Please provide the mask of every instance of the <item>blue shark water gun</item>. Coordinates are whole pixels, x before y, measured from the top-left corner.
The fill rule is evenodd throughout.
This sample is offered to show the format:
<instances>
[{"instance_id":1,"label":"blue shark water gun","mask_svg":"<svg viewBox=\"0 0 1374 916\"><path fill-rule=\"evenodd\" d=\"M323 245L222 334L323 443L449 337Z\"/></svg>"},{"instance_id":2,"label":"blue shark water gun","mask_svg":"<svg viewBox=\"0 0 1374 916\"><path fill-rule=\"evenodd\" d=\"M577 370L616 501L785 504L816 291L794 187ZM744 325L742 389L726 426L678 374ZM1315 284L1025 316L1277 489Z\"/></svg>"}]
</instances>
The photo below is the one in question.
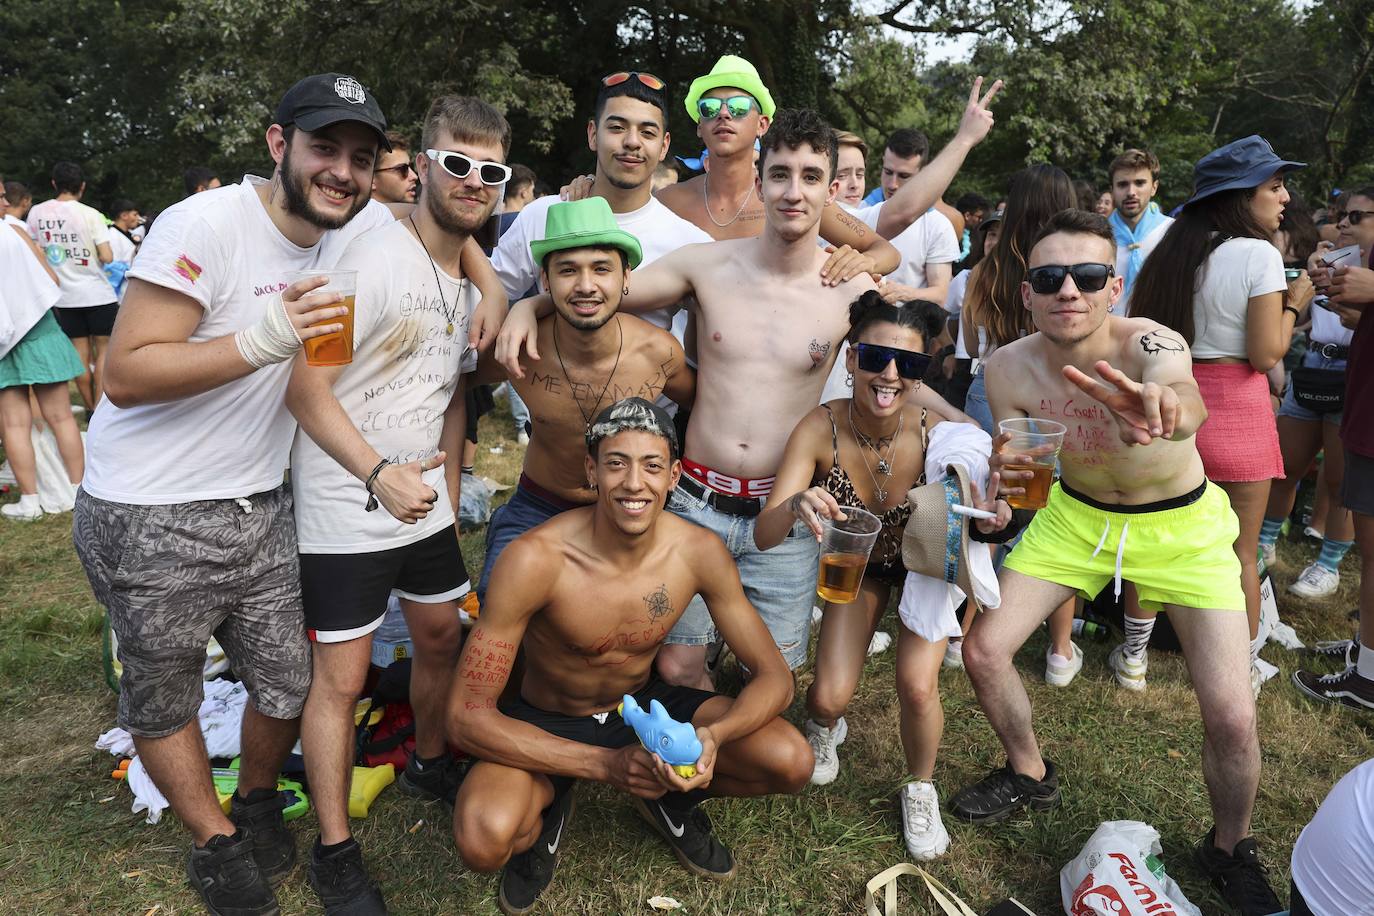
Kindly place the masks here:
<instances>
[{"instance_id":1,"label":"blue shark water gun","mask_svg":"<svg viewBox=\"0 0 1374 916\"><path fill-rule=\"evenodd\" d=\"M624 721L634 729L643 747L670 765L676 773L688 780L696 775L695 763L701 756L703 748L692 725L672 719L658 700L651 700L649 712L645 712L630 695L624 695L622 702L616 709Z\"/></svg>"}]
</instances>

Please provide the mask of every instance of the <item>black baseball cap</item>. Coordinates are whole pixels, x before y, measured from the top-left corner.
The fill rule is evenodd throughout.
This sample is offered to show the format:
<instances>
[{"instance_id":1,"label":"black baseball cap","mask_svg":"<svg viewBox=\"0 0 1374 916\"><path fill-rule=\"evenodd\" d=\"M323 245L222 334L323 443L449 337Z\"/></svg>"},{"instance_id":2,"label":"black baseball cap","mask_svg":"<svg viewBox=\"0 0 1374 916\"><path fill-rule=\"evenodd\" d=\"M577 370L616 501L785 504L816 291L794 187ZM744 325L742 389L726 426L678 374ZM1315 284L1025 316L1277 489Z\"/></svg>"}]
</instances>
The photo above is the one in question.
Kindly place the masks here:
<instances>
[{"instance_id":1,"label":"black baseball cap","mask_svg":"<svg viewBox=\"0 0 1374 916\"><path fill-rule=\"evenodd\" d=\"M315 131L342 121L356 121L374 129L383 149L390 151L391 146L386 137L387 121L376 99L357 79L344 74L328 73L309 76L302 79L289 89L280 100L275 113L275 123L283 126L294 125L306 131Z\"/></svg>"}]
</instances>

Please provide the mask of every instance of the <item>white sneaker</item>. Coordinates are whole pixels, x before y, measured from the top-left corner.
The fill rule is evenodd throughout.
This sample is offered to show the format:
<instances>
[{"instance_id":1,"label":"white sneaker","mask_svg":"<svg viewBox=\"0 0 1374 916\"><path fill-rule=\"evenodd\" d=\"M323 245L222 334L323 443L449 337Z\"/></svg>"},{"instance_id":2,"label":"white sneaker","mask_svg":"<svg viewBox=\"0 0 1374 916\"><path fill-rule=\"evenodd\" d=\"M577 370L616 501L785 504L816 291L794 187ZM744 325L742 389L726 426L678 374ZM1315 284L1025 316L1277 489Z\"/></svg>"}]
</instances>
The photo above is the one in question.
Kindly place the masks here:
<instances>
[{"instance_id":1,"label":"white sneaker","mask_svg":"<svg viewBox=\"0 0 1374 916\"><path fill-rule=\"evenodd\" d=\"M516 440L517 444L523 447L529 445L530 439L529 435L523 431L517 432Z\"/></svg>"},{"instance_id":2,"label":"white sneaker","mask_svg":"<svg viewBox=\"0 0 1374 916\"><path fill-rule=\"evenodd\" d=\"M1250 668L1250 679L1254 698L1257 700L1260 694L1262 685L1264 681L1264 676L1256 664L1252 661Z\"/></svg>"},{"instance_id":3,"label":"white sneaker","mask_svg":"<svg viewBox=\"0 0 1374 916\"><path fill-rule=\"evenodd\" d=\"M1147 655L1136 660L1125 653L1125 644L1119 644L1109 653L1108 664L1118 685L1131 691L1142 691L1146 690Z\"/></svg>"},{"instance_id":4,"label":"white sneaker","mask_svg":"<svg viewBox=\"0 0 1374 916\"><path fill-rule=\"evenodd\" d=\"M1318 563L1314 562L1305 568L1288 588L1288 592L1303 598L1314 599L1326 597L1332 594L1338 589L1340 582L1339 572L1328 569Z\"/></svg>"},{"instance_id":5,"label":"white sneaker","mask_svg":"<svg viewBox=\"0 0 1374 916\"><path fill-rule=\"evenodd\" d=\"M1083 664L1083 655L1080 648L1076 644L1071 642L1072 658L1067 659L1057 655L1053 651L1053 646L1047 647L1045 677L1046 682L1052 686L1063 687L1068 686L1074 679L1081 669Z\"/></svg>"},{"instance_id":6,"label":"white sneaker","mask_svg":"<svg viewBox=\"0 0 1374 916\"><path fill-rule=\"evenodd\" d=\"M44 514L36 495L26 498L22 497L19 502L4 505L0 507L0 516L9 519L19 521L34 521L40 519Z\"/></svg>"},{"instance_id":7,"label":"white sneaker","mask_svg":"<svg viewBox=\"0 0 1374 916\"><path fill-rule=\"evenodd\" d=\"M916 781L903 786L899 794L904 839L910 855L917 860L931 860L945 853L949 845L949 836L942 821L938 795L933 784L926 781Z\"/></svg>"},{"instance_id":8,"label":"white sneaker","mask_svg":"<svg viewBox=\"0 0 1374 916\"><path fill-rule=\"evenodd\" d=\"M1261 543L1259 546L1259 554L1265 569L1271 569L1275 568L1277 557L1277 553L1276 544L1267 544Z\"/></svg>"},{"instance_id":9,"label":"white sneaker","mask_svg":"<svg viewBox=\"0 0 1374 916\"><path fill-rule=\"evenodd\" d=\"M891 635L883 631L879 630L874 632L867 650L867 656L872 656L880 654L888 649L891 645L893 641Z\"/></svg>"},{"instance_id":10,"label":"white sneaker","mask_svg":"<svg viewBox=\"0 0 1374 916\"><path fill-rule=\"evenodd\" d=\"M838 775L839 767L837 749L847 738L847 723L841 716L833 728L827 728L812 720L808 719L805 725L807 739L813 751L815 762L810 782L817 785L825 785L834 781Z\"/></svg>"},{"instance_id":11,"label":"white sneaker","mask_svg":"<svg viewBox=\"0 0 1374 916\"><path fill-rule=\"evenodd\" d=\"M962 639L951 638L948 642L946 646L942 663L942 668L963 670L964 666L962 654Z\"/></svg>"}]
</instances>

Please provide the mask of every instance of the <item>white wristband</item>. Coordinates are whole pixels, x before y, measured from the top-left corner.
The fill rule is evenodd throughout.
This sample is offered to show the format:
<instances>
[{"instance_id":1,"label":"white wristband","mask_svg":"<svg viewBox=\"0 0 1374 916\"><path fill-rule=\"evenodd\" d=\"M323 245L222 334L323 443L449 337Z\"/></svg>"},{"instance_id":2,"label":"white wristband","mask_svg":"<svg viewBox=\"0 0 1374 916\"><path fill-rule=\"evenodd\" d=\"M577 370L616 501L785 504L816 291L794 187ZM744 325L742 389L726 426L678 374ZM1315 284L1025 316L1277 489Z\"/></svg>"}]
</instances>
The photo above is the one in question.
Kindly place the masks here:
<instances>
[{"instance_id":1,"label":"white wristband","mask_svg":"<svg viewBox=\"0 0 1374 916\"><path fill-rule=\"evenodd\" d=\"M256 369L291 359L302 346L302 341L286 314L285 305L280 295L276 295L268 304L266 315L258 324L237 333L234 339L243 359Z\"/></svg>"}]
</instances>

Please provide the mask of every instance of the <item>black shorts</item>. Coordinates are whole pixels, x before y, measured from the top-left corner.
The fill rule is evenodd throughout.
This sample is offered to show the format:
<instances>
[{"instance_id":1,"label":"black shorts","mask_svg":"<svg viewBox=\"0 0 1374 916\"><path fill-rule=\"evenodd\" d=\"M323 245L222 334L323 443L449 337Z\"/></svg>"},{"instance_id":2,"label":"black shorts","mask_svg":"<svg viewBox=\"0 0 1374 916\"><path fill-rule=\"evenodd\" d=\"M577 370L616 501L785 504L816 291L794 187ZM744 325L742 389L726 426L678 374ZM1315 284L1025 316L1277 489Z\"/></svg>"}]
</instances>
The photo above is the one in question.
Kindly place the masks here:
<instances>
[{"instance_id":1,"label":"black shorts","mask_svg":"<svg viewBox=\"0 0 1374 916\"><path fill-rule=\"evenodd\" d=\"M300 554L301 588L308 637L316 642L342 642L368 635L382 623L389 595L431 605L464 598L471 588L458 543L455 526L451 525L422 540L397 548L358 554Z\"/></svg>"},{"instance_id":2,"label":"black shorts","mask_svg":"<svg viewBox=\"0 0 1374 916\"><path fill-rule=\"evenodd\" d=\"M99 306L70 308L53 307L52 311L59 325L68 338L73 339L92 337L109 337L112 333L118 310L118 303L113 302Z\"/></svg>"},{"instance_id":3,"label":"black shorts","mask_svg":"<svg viewBox=\"0 0 1374 916\"><path fill-rule=\"evenodd\" d=\"M616 749L639 742L637 735L614 709L602 714L583 716L572 716L544 710L529 703L518 694L514 699L501 702L499 708L506 715L534 725L556 736L595 747ZM682 722L690 722L700 706L718 694L690 687L669 685L660 679L655 672L643 687L632 695L641 708L648 710L651 700L658 700L673 719ZM549 776L559 794L574 781L571 777Z\"/></svg>"},{"instance_id":4,"label":"black shorts","mask_svg":"<svg viewBox=\"0 0 1374 916\"><path fill-rule=\"evenodd\" d=\"M1342 506L1354 512L1366 515L1374 516L1374 458L1354 453L1348 448L1344 450L1345 463L1340 496Z\"/></svg>"}]
</instances>

